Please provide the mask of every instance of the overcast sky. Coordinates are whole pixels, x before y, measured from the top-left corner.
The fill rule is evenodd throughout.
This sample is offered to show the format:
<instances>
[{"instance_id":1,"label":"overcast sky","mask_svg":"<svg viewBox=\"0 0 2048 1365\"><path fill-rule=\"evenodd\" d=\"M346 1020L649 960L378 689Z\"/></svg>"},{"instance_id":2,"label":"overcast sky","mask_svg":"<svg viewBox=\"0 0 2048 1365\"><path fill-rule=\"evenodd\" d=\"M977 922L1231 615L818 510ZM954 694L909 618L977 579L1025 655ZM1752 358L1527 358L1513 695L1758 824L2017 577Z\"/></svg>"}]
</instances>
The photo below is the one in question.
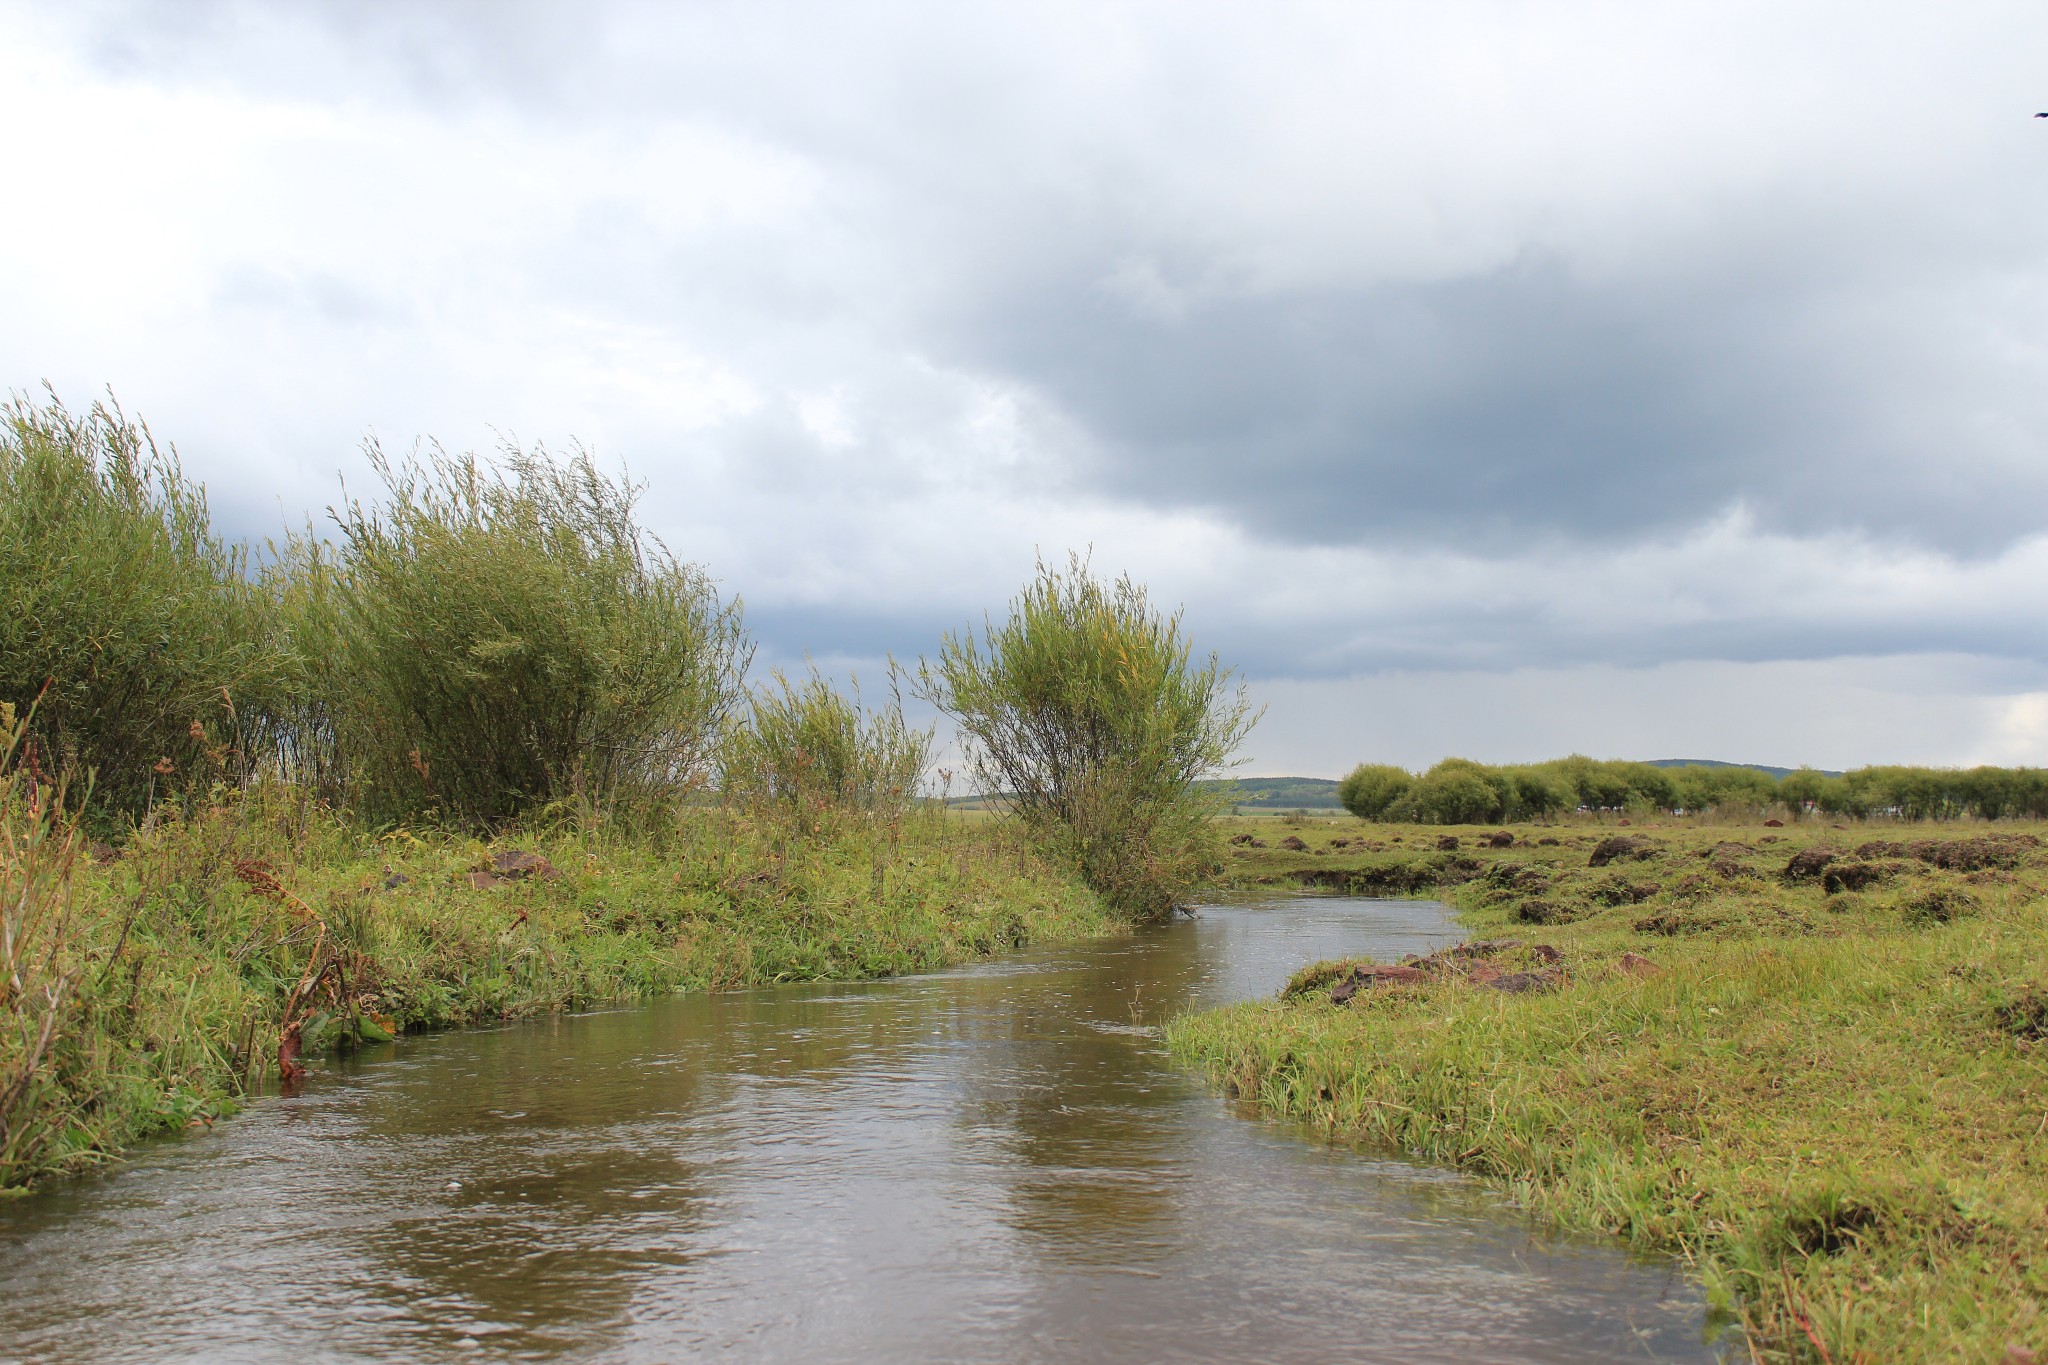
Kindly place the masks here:
<instances>
[{"instance_id":1,"label":"overcast sky","mask_svg":"<svg viewBox=\"0 0 2048 1365\"><path fill-rule=\"evenodd\" d=\"M1000 609L1042 551L1140 578L1269 705L1245 771L1337 775L1358 761L1690 756L1835 767L1882 761L2048 763L2048 118L2048 7L2035 3L1064 4L878 3L0 3L0 126L7 130L7 210L0 214L0 386L87 403L108 388L176 446L231 530L262 538L368 484L360 443L581 442L645 483L648 524L743 599L767 659L867 669Z\"/></svg>"}]
</instances>

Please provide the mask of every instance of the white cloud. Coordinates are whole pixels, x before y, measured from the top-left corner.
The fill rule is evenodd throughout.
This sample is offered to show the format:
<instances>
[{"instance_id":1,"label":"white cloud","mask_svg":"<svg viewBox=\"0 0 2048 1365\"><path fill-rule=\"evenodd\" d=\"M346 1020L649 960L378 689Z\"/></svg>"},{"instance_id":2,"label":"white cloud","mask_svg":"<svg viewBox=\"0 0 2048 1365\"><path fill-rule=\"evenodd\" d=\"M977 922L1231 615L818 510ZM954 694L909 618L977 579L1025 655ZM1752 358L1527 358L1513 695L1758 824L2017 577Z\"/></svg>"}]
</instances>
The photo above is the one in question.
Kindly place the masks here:
<instances>
[{"instance_id":1,"label":"white cloud","mask_svg":"<svg viewBox=\"0 0 2048 1365\"><path fill-rule=\"evenodd\" d=\"M106 384L174 441L235 528L261 535L361 484L360 438L582 441L644 480L654 529L746 597L776 650L850 659L919 648L1006 599L1038 554L1093 546L1098 569L1132 571L1263 683L1275 706L1259 751L1322 772L1395 742L1405 758L1660 750L1824 763L2039 753L2044 714L2033 686L1986 670L2048 658L2048 516L2047 129L2028 118L2048 18L2025 6L1525 5L743 6L269 6L0 8L0 125L12 129L17 208L0 220L0 382L87 399ZM1346 702L1415 718L1384 734L1346 720Z\"/></svg>"},{"instance_id":2,"label":"white cloud","mask_svg":"<svg viewBox=\"0 0 2048 1365\"><path fill-rule=\"evenodd\" d=\"M1538 761L1577 752L1603 758L1696 758L1839 769L1878 763L2048 765L2048 678L2036 677L2033 691L2006 696L1986 691L1985 662L1965 657L1928 656L1741 664L1718 661L1673 663L1635 670L1599 665L1500 672L1408 672L1335 680L1261 682L1253 692L1270 710L1249 744L1248 775L1341 775L1357 762L1392 762L1419 770L1448 755L1498 762Z\"/></svg>"}]
</instances>

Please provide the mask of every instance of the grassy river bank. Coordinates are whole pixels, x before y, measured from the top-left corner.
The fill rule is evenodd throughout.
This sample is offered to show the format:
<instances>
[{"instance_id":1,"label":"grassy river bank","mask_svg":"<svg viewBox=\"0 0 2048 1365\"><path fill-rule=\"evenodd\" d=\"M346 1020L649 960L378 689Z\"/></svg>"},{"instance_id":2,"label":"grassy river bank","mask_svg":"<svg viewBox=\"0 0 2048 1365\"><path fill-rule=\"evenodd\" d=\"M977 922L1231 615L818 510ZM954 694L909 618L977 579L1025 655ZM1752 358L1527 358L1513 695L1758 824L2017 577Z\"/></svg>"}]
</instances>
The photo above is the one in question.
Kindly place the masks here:
<instances>
[{"instance_id":1,"label":"grassy river bank","mask_svg":"<svg viewBox=\"0 0 2048 1365\"><path fill-rule=\"evenodd\" d=\"M1481 943L1381 972L1353 962L1307 966L1282 997L1184 1018L1168 1030L1173 1053L1276 1112L1492 1180L1542 1220L1617 1233L1638 1247L1692 1259L1758 1360L2027 1362L2048 1357L2048 825L1990 824L1433 828L1240 821L1228 882L1446 898Z\"/></svg>"},{"instance_id":2,"label":"grassy river bank","mask_svg":"<svg viewBox=\"0 0 2048 1365\"><path fill-rule=\"evenodd\" d=\"M1030 852L1004 828L913 811L896 820L783 818L693 807L633 828L536 827L489 842L429 831L374 835L301 803L258 795L156 821L117 851L71 828L10 818L5 873L14 984L0 1048L0 1191L102 1162L150 1134L208 1122L318 1057L398 1033L697 990L788 980L865 978L936 967L1047 939L1103 932L1111 922L1094 893Z\"/></svg>"}]
</instances>

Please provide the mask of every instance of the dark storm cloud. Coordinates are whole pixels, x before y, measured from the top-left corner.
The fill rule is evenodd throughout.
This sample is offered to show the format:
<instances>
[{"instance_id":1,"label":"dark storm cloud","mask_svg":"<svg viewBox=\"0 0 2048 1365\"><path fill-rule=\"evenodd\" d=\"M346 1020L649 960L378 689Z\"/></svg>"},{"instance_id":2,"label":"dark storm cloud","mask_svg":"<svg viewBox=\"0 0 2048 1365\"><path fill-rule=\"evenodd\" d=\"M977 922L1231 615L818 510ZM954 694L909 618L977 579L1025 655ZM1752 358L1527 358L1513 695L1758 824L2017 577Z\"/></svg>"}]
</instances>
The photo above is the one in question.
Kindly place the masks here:
<instances>
[{"instance_id":1,"label":"dark storm cloud","mask_svg":"<svg viewBox=\"0 0 2048 1365\"><path fill-rule=\"evenodd\" d=\"M112 62L277 87L295 82L453 106L480 101L538 120L640 132L667 119L699 118L828 167L821 211L795 236L739 233L667 255L631 215L593 212L562 252L554 288L659 317L837 318L887 346L1034 391L1069 420L1086 448L1060 452L1059 474L1107 496L1204 510L1274 541L1456 543L1490 557L1560 542L1653 540L1743 507L1770 531L1853 531L1964 555L1991 554L2048 525L2048 391L2038 382L2042 324L1999 303L2038 285L2048 206L2038 188L2048 148L1992 185L1982 128L1925 120L1955 146L1886 148L1916 133L1878 108L1865 138L1804 145L1756 187L1716 195L1713 165L1641 155L1694 223L1674 234L1647 198L1639 245L1593 247L1554 227L1526 226L1521 244L1454 269L1402 270L1364 284L1310 262L1300 283L1236 280L1231 236L1191 243L1166 194L1145 188L1177 159L1240 158L1249 177L1285 132L1260 127L1223 33L1161 41L1138 83L1164 104L1143 122L1167 130L1135 144L1130 90L1058 95L1050 48L999 51L1009 27L930 7L874 7L861 21L803 9L328 4L290 21L252 5L145 7L93 31ZM1166 305L1150 308L1113 284L1134 259L1168 280ZM1902 175L1945 156L1965 169L1913 188L1884 169L1887 155L1903 156ZM1284 187L1306 216L1329 211L1312 176ZM1234 111L1248 120L1233 151L1203 140ZM1444 110L1427 100L1415 135L1427 142ZM1537 219L1573 218L1565 186ZM314 32L329 52L293 53ZM1629 244L1626 204L1611 232ZM1616 137L1592 118L1588 143ZM1617 272L1609 257L1646 252Z\"/></svg>"},{"instance_id":2,"label":"dark storm cloud","mask_svg":"<svg viewBox=\"0 0 2048 1365\"><path fill-rule=\"evenodd\" d=\"M1978 338L1966 360L1924 315L1892 315L1858 338L1834 312L1860 308L1801 286L1761 292L1733 262L1716 279L1612 285L1586 281L1556 258L1535 253L1495 272L1448 280L1198 302L1186 316L1150 317L1102 287L1103 270L1019 290L977 313L959 339L963 352L1036 385L1099 441L1092 472L1104 488L1143 501L1199 505L1273 538L1348 545L1444 540L1485 556L1519 555L1548 542L1652 539L1743 507L1766 529L1803 533L1848 529L1971 555L1996 551L2048 525L2048 408L2031 364L2015 365L1995 337ZM2002 433L1942 422L1946 411L1972 412L2016 433L2017 451L1994 448Z\"/></svg>"}]
</instances>

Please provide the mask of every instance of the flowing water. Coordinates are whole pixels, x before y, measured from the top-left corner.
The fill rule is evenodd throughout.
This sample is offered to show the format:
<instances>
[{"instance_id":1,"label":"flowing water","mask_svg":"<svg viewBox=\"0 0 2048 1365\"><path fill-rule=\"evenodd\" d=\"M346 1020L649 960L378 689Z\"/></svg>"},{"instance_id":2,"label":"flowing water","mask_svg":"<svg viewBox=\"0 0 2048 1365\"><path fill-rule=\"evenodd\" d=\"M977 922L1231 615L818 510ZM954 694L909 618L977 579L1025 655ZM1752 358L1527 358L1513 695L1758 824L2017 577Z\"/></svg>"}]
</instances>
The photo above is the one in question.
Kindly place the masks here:
<instances>
[{"instance_id":1,"label":"flowing water","mask_svg":"<svg viewBox=\"0 0 2048 1365\"><path fill-rule=\"evenodd\" d=\"M1539 1237L1497 1199L1463 1178L1349 1150L1240 1112L1164 1060L1155 1026L1181 1009L1271 993L1304 961L1343 953L1424 951L1458 936L1435 903L1297 898L1204 908L1201 919L915 979L691 996L639 1008L418 1038L314 1077L300 1097L265 1100L209 1133L151 1146L123 1168L0 1205L0 1360L681 1360L713 1356L776 1362L1505 1361L1708 1360L1699 1292L1678 1269L1629 1260L1610 1244Z\"/></svg>"}]
</instances>

